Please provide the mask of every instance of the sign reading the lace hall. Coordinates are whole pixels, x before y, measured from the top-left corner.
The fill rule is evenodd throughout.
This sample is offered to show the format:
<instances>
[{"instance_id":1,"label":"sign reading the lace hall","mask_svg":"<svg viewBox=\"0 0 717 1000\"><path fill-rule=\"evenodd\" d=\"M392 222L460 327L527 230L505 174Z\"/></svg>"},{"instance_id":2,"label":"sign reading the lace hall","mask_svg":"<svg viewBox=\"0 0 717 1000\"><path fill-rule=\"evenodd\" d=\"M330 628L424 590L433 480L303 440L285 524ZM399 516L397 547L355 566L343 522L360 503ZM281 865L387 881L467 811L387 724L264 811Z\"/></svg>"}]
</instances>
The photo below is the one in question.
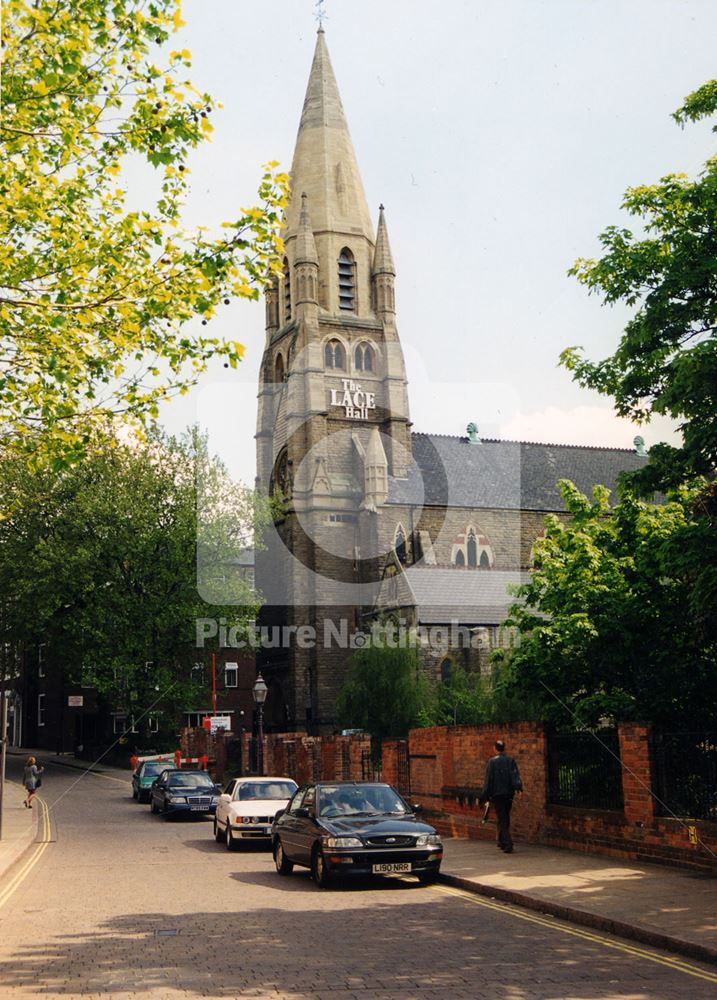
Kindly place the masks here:
<instances>
[{"instance_id":1,"label":"sign reading the lace hall","mask_svg":"<svg viewBox=\"0 0 717 1000\"><path fill-rule=\"evenodd\" d=\"M368 419L369 411L376 410L375 393L363 390L360 382L348 379L342 379L342 389L330 388L330 407L343 407L345 417L351 419Z\"/></svg>"}]
</instances>

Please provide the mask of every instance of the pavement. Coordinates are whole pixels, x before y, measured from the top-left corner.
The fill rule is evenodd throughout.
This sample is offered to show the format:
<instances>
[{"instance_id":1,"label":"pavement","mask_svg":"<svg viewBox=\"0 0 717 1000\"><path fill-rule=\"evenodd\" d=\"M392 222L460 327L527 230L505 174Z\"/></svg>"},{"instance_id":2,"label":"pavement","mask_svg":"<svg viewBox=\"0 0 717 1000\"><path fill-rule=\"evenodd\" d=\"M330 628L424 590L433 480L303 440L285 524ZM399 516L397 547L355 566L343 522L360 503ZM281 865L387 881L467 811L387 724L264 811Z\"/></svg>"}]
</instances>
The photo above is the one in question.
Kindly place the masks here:
<instances>
[{"instance_id":1,"label":"pavement","mask_svg":"<svg viewBox=\"0 0 717 1000\"><path fill-rule=\"evenodd\" d=\"M448 885L652 946L717 965L717 879L709 874L516 842L514 854L506 855L491 842L446 838L441 880ZM3 872L3 862L16 848L16 856L27 850L35 836L32 818L22 806L22 790L10 783L10 798L5 816L7 839L0 847L0 879ZM23 750L22 755L32 753L46 764L81 771L88 771L89 765L70 756L54 756L41 751ZM93 773L129 778L129 772L109 767L93 766Z\"/></svg>"},{"instance_id":2,"label":"pavement","mask_svg":"<svg viewBox=\"0 0 717 1000\"><path fill-rule=\"evenodd\" d=\"M6 779L4 789L4 799L2 837L0 841L0 889L2 886L4 877L32 846L36 842L38 827L38 818L42 812L37 801L31 811L24 806L25 791L21 784Z\"/></svg>"}]
</instances>

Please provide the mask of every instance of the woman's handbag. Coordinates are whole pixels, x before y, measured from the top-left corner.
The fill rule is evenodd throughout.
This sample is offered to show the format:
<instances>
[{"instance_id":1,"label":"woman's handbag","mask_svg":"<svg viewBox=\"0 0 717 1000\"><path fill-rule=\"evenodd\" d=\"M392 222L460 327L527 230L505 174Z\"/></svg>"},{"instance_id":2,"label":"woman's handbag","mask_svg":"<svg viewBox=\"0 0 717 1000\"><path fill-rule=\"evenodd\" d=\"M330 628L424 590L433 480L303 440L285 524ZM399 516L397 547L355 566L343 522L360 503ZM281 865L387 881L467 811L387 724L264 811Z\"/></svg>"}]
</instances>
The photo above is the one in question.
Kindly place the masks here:
<instances>
[{"instance_id":1,"label":"woman's handbag","mask_svg":"<svg viewBox=\"0 0 717 1000\"><path fill-rule=\"evenodd\" d=\"M35 789L38 789L42 784L42 780L40 776L39 775L36 779L35 785Z\"/></svg>"}]
</instances>

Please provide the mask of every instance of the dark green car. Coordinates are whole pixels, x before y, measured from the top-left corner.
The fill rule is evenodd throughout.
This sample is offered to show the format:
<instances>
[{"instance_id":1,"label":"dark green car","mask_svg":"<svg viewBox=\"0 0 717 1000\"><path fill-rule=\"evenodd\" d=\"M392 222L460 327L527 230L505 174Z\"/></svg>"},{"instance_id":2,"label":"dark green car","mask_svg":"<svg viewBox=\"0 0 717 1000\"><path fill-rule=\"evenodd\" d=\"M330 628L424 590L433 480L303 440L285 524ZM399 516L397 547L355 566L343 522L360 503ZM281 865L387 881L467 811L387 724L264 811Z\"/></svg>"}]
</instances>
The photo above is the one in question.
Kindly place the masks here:
<instances>
[{"instance_id":1,"label":"dark green car","mask_svg":"<svg viewBox=\"0 0 717 1000\"><path fill-rule=\"evenodd\" d=\"M168 761L157 761L154 760L142 762L132 775L132 794L133 798L140 802L149 802L153 782L165 771L175 769L172 763Z\"/></svg>"}]
</instances>

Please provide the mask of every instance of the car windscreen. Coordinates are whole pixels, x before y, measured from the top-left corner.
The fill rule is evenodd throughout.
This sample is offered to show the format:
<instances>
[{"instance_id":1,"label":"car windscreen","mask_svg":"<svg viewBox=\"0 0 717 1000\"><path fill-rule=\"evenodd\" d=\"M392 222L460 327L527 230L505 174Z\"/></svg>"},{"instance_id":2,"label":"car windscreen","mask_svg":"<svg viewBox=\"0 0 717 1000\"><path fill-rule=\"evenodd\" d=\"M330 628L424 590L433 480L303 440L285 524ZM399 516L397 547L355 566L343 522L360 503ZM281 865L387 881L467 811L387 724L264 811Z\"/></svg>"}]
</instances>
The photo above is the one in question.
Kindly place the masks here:
<instances>
[{"instance_id":1,"label":"car windscreen","mask_svg":"<svg viewBox=\"0 0 717 1000\"><path fill-rule=\"evenodd\" d=\"M249 782L240 784L234 797L240 801L259 800L287 800L293 795L297 787L293 781L269 781L265 782Z\"/></svg>"},{"instance_id":2,"label":"car windscreen","mask_svg":"<svg viewBox=\"0 0 717 1000\"><path fill-rule=\"evenodd\" d=\"M362 815L405 815L409 812L405 803L390 786L381 784L359 784L351 785L322 786L319 790L319 815L329 818L341 816Z\"/></svg>"},{"instance_id":3,"label":"car windscreen","mask_svg":"<svg viewBox=\"0 0 717 1000\"><path fill-rule=\"evenodd\" d=\"M167 769L167 762L151 762L142 764L141 776L155 775L160 774Z\"/></svg>"},{"instance_id":4,"label":"car windscreen","mask_svg":"<svg viewBox=\"0 0 717 1000\"><path fill-rule=\"evenodd\" d=\"M182 787L193 788L214 788L214 784L208 775L197 773L172 774L168 778L168 786L172 788Z\"/></svg>"}]
</instances>

